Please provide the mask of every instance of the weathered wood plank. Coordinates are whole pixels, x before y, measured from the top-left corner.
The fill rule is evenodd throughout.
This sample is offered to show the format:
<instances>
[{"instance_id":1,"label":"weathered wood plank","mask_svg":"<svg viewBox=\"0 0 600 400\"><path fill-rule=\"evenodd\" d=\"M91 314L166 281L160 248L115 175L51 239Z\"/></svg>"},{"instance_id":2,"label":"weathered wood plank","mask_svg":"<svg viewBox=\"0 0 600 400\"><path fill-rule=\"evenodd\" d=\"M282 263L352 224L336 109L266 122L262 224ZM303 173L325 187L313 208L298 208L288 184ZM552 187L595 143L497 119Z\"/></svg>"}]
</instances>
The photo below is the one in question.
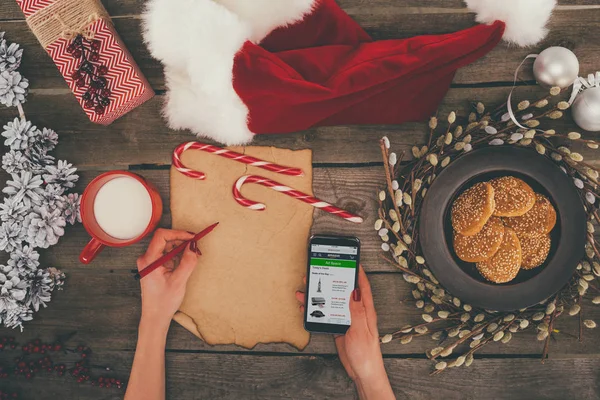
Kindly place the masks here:
<instances>
[{"instance_id":1,"label":"weathered wood plank","mask_svg":"<svg viewBox=\"0 0 600 400\"><path fill-rule=\"evenodd\" d=\"M135 348L140 309L139 283L133 279L126 267L131 268L134 264L120 266L105 258L89 266L64 268L68 278L65 290L56 293L49 307L40 311L31 322L26 324L24 333L18 335L18 341L24 341L38 337L53 341L56 335L77 331L76 340L87 344L96 350L105 349L118 350ZM370 277L378 319L378 326L382 334L395 331L405 325L419 323L421 313L413 304L410 285L404 282L400 274L370 273ZM586 329L582 343L566 334L576 335L578 331L578 318L561 317L556 327L562 332L550 346L550 357L574 357L578 355L600 358L600 337L596 332ZM247 352L247 349L230 345L209 346L174 322L169 333L167 348L173 351L199 351L205 353ZM529 355L535 358L541 356L543 343L536 340L533 327L527 331L517 334L509 344L494 343L481 350L481 355ZM396 341L381 346L385 355L423 356L426 349L434 347L435 342L428 337L417 338L407 345L402 345ZM303 354L336 354L335 347L331 335L314 334ZM261 344L254 347L253 352L299 354L295 348L285 344ZM587 303L584 307L585 318L600 320L600 308ZM13 335L17 332L0 328L0 335Z\"/></svg>"},{"instance_id":2,"label":"weathered wood plank","mask_svg":"<svg viewBox=\"0 0 600 400\"><path fill-rule=\"evenodd\" d=\"M359 236L362 244L362 261L369 271L397 272L396 268L381 258L381 241L372 229L377 213L377 194L384 179L383 167L365 167L363 168L316 168L313 172L313 188L316 195L341 207L357 213L365 218L365 222L358 225L347 223L325 212L314 211L313 233L326 233ZM64 267L75 267L80 264L76 256L87 241L87 236L80 225L69 230L59 246L53 247L46 251L48 263L60 265ZM152 170L150 171L136 171L156 185L164 202L164 214L160 226L170 227L169 194L169 170ZM110 249L100 255L100 262L116 261L115 268L130 268L129 265L134 265L135 255L143 254L147 241L131 246L128 250ZM81 175L80 190L99 173L94 171L83 171Z\"/></svg>"},{"instance_id":3,"label":"weathered wood plank","mask_svg":"<svg viewBox=\"0 0 600 400\"><path fill-rule=\"evenodd\" d=\"M24 107L28 118L38 126L53 128L59 133L60 142L55 152L56 157L67 159L81 169L97 169L126 168L130 165L145 164L171 164L171 150L182 142L195 139L186 131L169 131L159 113L164 96L158 96L108 126L91 124L72 95L67 93L56 95L43 91L31 93ZM385 135L391 139L395 152L406 152L405 159L411 159L411 146L426 143L428 132L425 123L408 123L398 126L344 126L315 128L307 131L283 135L257 135L253 145L267 145L295 149L311 148L313 152L313 162L317 164L349 164L382 162L377 139ZM506 87L489 88L454 88L450 90L441 105L438 114L441 119L452 110L457 110L460 115L466 115L470 109L470 101L481 101L490 107L503 103L510 89ZM524 99L534 100L544 95L545 90L537 86L525 86L516 88L514 95L515 102ZM563 119L557 121L543 120L542 127L553 127L559 132L567 132L580 129L571 121L569 111ZM16 117L17 109L0 107L0 121L4 122ZM586 148L582 153L586 158L595 159L598 152ZM600 139L600 134L587 133L586 138Z\"/></svg>"},{"instance_id":4,"label":"weathered wood plank","mask_svg":"<svg viewBox=\"0 0 600 400\"><path fill-rule=\"evenodd\" d=\"M406 9L415 8L421 13L426 13L438 10L443 10L449 13L467 12L463 0L430 0L425 4L420 0L338 0L338 4L345 10L350 10L354 8L361 8L369 10L371 12L377 12L381 9L392 7L399 9ZM142 0L130 0L126 1L112 0L103 0L102 2L109 13L113 18L125 16L138 16L146 3ZM0 21L5 20L18 20L24 18L23 14L20 9L14 1L5 1L0 6ZM578 6L595 5L598 3L594 0L559 0L559 5Z\"/></svg>"},{"instance_id":5,"label":"weathered wood plank","mask_svg":"<svg viewBox=\"0 0 600 400\"><path fill-rule=\"evenodd\" d=\"M471 65L459 70L454 80L454 84L463 84L493 82L511 82L514 71L524 56L552 45L563 45L573 49L579 57L582 75L597 70L595 39L600 32L600 9L557 10L549 25L550 31L548 37L540 44L534 48L520 49L501 44L486 56ZM440 34L454 32L474 25L473 14L463 12L457 13L438 12L415 17L415 13L404 13L402 8L390 4L374 7L367 7L362 4L348 6L347 10L376 40L412 37L425 34ZM25 23L19 20L3 22L2 29L7 31L8 38L19 42L25 50L23 65L20 70L23 75L30 79L34 88L67 88L53 63L41 47ZM114 18L115 26L145 75L156 90L164 89L164 81L161 65L149 55L141 36L140 19L136 17ZM531 80L532 76L528 68L523 68L523 79Z\"/></svg>"},{"instance_id":6,"label":"weathered wood plank","mask_svg":"<svg viewBox=\"0 0 600 400\"><path fill-rule=\"evenodd\" d=\"M337 358L234 355L207 355L168 353L166 357L167 385L167 399L357 399L354 387ZM537 360L523 359L498 359L478 360L469 368L459 368L433 377L429 376L431 365L427 360L385 359L385 365L397 399L477 399L482 398L505 399L524 399L539 398L560 400L575 398L585 400L598 398L597 372L600 367L600 360L581 359L569 360L552 360L541 366ZM88 399L101 397L105 399L121 399L124 392L112 389L103 389L77 384L72 378L39 376L29 383L20 378L6 383L7 388L21 391L21 398L40 400L62 398ZM117 366L117 374L127 376L133 357L132 352L102 352L94 355L104 363Z\"/></svg>"}]
</instances>

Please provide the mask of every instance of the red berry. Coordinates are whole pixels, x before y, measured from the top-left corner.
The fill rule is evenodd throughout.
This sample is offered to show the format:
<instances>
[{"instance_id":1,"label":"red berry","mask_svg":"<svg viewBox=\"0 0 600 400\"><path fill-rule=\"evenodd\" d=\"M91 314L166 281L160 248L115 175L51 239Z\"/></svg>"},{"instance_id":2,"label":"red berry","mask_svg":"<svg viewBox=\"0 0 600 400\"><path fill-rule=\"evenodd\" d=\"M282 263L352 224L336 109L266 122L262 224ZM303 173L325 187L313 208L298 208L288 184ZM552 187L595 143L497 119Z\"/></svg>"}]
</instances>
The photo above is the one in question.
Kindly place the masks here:
<instances>
[{"instance_id":1,"label":"red berry","mask_svg":"<svg viewBox=\"0 0 600 400\"><path fill-rule=\"evenodd\" d=\"M85 80L86 79L81 78L76 81L76 86L79 87L84 87L86 83Z\"/></svg>"},{"instance_id":2,"label":"red berry","mask_svg":"<svg viewBox=\"0 0 600 400\"><path fill-rule=\"evenodd\" d=\"M104 380L104 378L103 377L99 377L98 380L98 382L103 382Z\"/></svg>"},{"instance_id":3,"label":"red berry","mask_svg":"<svg viewBox=\"0 0 600 400\"><path fill-rule=\"evenodd\" d=\"M103 115L105 111L105 108L103 106L99 105L97 107L96 105L94 112L95 110L95 113L99 115Z\"/></svg>"},{"instance_id":4,"label":"red berry","mask_svg":"<svg viewBox=\"0 0 600 400\"><path fill-rule=\"evenodd\" d=\"M100 58L99 54L95 52L94 52L89 55L89 60L93 62L97 62Z\"/></svg>"},{"instance_id":5,"label":"red berry","mask_svg":"<svg viewBox=\"0 0 600 400\"><path fill-rule=\"evenodd\" d=\"M101 94L102 96L107 98L110 97L111 93L110 89L106 88L104 89L102 89Z\"/></svg>"},{"instance_id":6,"label":"red berry","mask_svg":"<svg viewBox=\"0 0 600 400\"><path fill-rule=\"evenodd\" d=\"M16 365L20 368L24 368L26 365L27 364L23 361L20 362Z\"/></svg>"},{"instance_id":7,"label":"red berry","mask_svg":"<svg viewBox=\"0 0 600 400\"><path fill-rule=\"evenodd\" d=\"M33 353L39 353L40 349L39 346L35 346L34 348L33 346Z\"/></svg>"},{"instance_id":8,"label":"red berry","mask_svg":"<svg viewBox=\"0 0 600 400\"><path fill-rule=\"evenodd\" d=\"M84 105L85 108L90 108L90 109L95 107L95 105L94 101L90 100L89 100L85 102Z\"/></svg>"},{"instance_id":9,"label":"red berry","mask_svg":"<svg viewBox=\"0 0 600 400\"><path fill-rule=\"evenodd\" d=\"M59 351L61 350L61 346L60 344L56 344L55 346L54 344L54 351Z\"/></svg>"},{"instance_id":10,"label":"red berry","mask_svg":"<svg viewBox=\"0 0 600 400\"><path fill-rule=\"evenodd\" d=\"M72 44L71 44L66 48L66 52L69 54L72 54L74 52L75 48L76 47Z\"/></svg>"},{"instance_id":11,"label":"red berry","mask_svg":"<svg viewBox=\"0 0 600 400\"><path fill-rule=\"evenodd\" d=\"M100 48L101 42L98 40L92 40L91 43L91 48L94 50L99 50Z\"/></svg>"},{"instance_id":12,"label":"red berry","mask_svg":"<svg viewBox=\"0 0 600 400\"><path fill-rule=\"evenodd\" d=\"M76 58L78 58L82 57L82 51L78 49L76 49L72 52L72 56Z\"/></svg>"},{"instance_id":13,"label":"red berry","mask_svg":"<svg viewBox=\"0 0 600 400\"><path fill-rule=\"evenodd\" d=\"M107 74L109 70L107 66L103 65L102 65L97 68L97 74L101 76L105 75Z\"/></svg>"}]
</instances>

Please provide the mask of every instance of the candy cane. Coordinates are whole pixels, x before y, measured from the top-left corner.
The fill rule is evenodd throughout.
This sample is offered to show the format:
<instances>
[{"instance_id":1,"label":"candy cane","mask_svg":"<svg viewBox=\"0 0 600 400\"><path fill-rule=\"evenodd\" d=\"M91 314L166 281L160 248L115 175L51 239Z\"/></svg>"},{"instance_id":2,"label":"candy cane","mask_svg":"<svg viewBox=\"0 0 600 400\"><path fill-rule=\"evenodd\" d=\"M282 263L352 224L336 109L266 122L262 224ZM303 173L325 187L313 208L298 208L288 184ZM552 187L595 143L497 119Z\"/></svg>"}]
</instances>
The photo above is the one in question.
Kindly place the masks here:
<instances>
[{"instance_id":1,"label":"candy cane","mask_svg":"<svg viewBox=\"0 0 600 400\"><path fill-rule=\"evenodd\" d=\"M190 149L195 149L205 151L211 153L249 165L254 166L285 175L296 176L303 176L302 169L283 166L225 149L212 145L196 142L188 142L180 145L175 149L172 158L174 167L183 174L189 177L200 180L204 180L207 176L202 172L193 170L183 165L180 158L182 153Z\"/></svg>"},{"instance_id":2,"label":"candy cane","mask_svg":"<svg viewBox=\"0 0 600 400\"><path fill-rule=\"evenodd\" d=\"M275 181L262 177L254 175L247 175L239 178L233 188L233 195L236 201L241 205L252 210L257 210L261 211L266 209L265 205L245 198L240 194L241 187L246 183L256 183L273 189L300 200L322 210L340 217L354 223L362 223L363 219L359 216L348 212L319 199L281 184Z\"/></svg>"}]
</instances>

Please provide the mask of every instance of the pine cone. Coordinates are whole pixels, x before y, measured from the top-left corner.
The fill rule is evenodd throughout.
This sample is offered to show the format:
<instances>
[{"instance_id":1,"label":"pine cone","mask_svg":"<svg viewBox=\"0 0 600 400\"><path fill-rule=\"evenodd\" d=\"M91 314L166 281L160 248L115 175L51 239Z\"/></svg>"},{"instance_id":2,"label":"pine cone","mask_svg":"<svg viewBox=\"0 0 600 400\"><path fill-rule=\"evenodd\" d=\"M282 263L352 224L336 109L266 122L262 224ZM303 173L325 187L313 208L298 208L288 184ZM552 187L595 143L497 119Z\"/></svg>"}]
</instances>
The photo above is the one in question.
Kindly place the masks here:
<instances>
[{"instance_id":1,"label":"pine cone","mask_svg":"<svg viewBox=\"0 0 600 400\"><path fill-rule=\"evenodd\" d=\"M7 44L6 40L0 38L0 72L8 71L11 72L17 69L20 65L22 57L23 50L19 48L19 45L15 43Z\"/></svg>"},{"instance_id":2,"label":"pine cone","mask_svg":"<svg viewBox=\"0 0 600 400\"><path fill-rule=\"evenodd\" d=\"M35 207L33 212L26 216L24 222L23 226L26 231L26 236L25 240L30 244L35 247L47 248L57 243L60 237L64 235L64 228L66 224L66 220L62 215L62 210L58 208L51 210L45 205L41 206Z\"/></svg>"},{"instance_id":3,"label":"pine cone","mask_svg":"<svg viewBox=\"0 0 600 400\"><path fill-rule=\"evenodd\" d=\"M5 198L3 203L0 203L0 221L7 222L11 224L16 223L20 225L23 221L26 215L29 210L23 203L12 197L8 197L10 198Z\"/></svg>"},{"instance_id":4,"label":"pine cone","mask_svg":"<svg viewBox=\"0 0 600 400\"><path fill-rule=\"evenodd\" d=\"M14 197L15 201L22 201L25 206L29 208L33 205L40 206L42 201L44 190L42 187L43 182L40 176L27 171L19 174L12 174L12 180L7 181L7 186L3 188L2 192Z\"/></svg>"},{"instance_id":5,"label":"pine cone","mask_svg":"<svg viewBox=\"0 0 600 400\"><path fill-rule=\"evenodd\" d=\"M66 188L73 188L79 177L75 172L78 170L75 168L68 162L63 160L59 160L56 166L54 165L47 165L46 168L47 174L43 175L44 180L48 183L55 183L60 185Z\"/></svg>"},{"instance_id":6,"label":"pine cone","mask_svg":"<svg viewBox=\"0 0 600 400\"><path fill-rule=\"evenodd\" d=\"M51 267L47 268L48 273L49 271L50 276L53 280L54 284L54 288L57 290L62 290L63 287L65 282L66 277L64 273L56 268L54 267Z\"/></svg>"},{"instance_id":7,"label":"pine cone","mask_svg":"<svg viewBox=\"0 0 600 400\"><path fill-rule=\"evenodd\" d=\"M8 270L8 272L0 272L0 312L16 309L17 303L25 299L26 293L27 282L21 279L21 277L17 274L15 270Z\"/></svg>"},{"instance_id":8,"label":"pine cone","mask_svg":"<svg viewBox=\"0 0 600 400\"><path fill-rule=\"evenodd\" d=\"M8 107L16 106L25 102L29 84L28 80L22 77L20 73L15 71L5 71L0 73L0 104L3 104Z\"/></svg>"},{"instance_id":9,"label":"pine cone","mask_svg":"<svg viewBox=\"0 0 600 400\"><path fill-rule=\"evenodd\" d=\"M62 200L64 212L65 217L68 222L73 225L77 222L81 223L80 206L80 202L81 198L78 193L70 193L67 195L63 196L63 200Z\"/></svg>"},{"instance_id":10,"label":"pine cone","mask_svg":"<svg viewBox=\"0 0 600 400\"><path fill-rule=\"evenodd\" d=\"M25 157L21 151L9 150L2 158L2 167L7 173L11 174L15 173L19 173L27 169L29 169L30 165L29 160Z\"/></svg>"},{"instance_id":11,"label":"pine cone","mask_svg":"<svg viewBox=\"0 0 600 400\"><path fill-rule=\"evenodd\" d=\"M22 228L19 223L13 222L14 223L5 222L0 225L0 250L8 252L12 252L14 249L19 247L25 238L25 232Z\"/></svg>"},{"instance_id":12,"label":"pine cone","mask_svg":"<svg viewBox=\"0 0 600 400\"><path fill-rule=\"evenodd\" d=\"M31 122L16 117L12 122L8 122L3 128L2 137L3 135L6 139L3 145L8 146L13 150L26 150L36 141L36 137L41 133Z\"/></svg>"},{"instance_id":13,"label":"pine cone","mask_svg":"<svg viewBox=\"0 0 600 400\"><path fill-rule=\"evenodd\" d=\"M40 265L39 258L39 253L30 246L25 246L21 248L17 247L10 255L10 258L7 263L7 265L15 270L22 276L34 273Z\"/></svg>"},{"instance_id":14,"label":"pine cone","mask_svg":"<svg viewBox=\"0 0 600 400\"><path fill-rule=\"evenodd\" d=\"M23 329L23 322L32 320L32 310L27 306L22 304L18 304L15 309L9 310L3 315L0 311L0 317L3 317L4 326L8 328L13 329L19 327L22 333Z\"/></svg>"},{"instance_id":15,"label":"pine cone","mask_svg":"<svg viewBox=\"0 0 600 400\"><path fill-rule=\"evenodd\" d=\"M39 311L40 305L46 308L46 303L50 302L51 298L51 294L54 288L54 281L47 270L38 269L35 275L32 277L29 289L25 301L25 305L33 308L34 311Z\"/></svg>"},{"instance_id":16,"label":"pine cone","mask_svg":"<svg viewBox=\"0 0 600 400\"><path fill-rule=\"evenodd\" d=\"M54 157L47 154L47 150L43 147L38 145L39 144L35 144L25 150L25 154L31 166L31 171L36 174L42 174L46 171L46 167L53 164L55 160Z\"/></svg>"},{"instance_id":17,"label":"pine cone","mask_svg":"<svg viewBox=\"0 0 600 400\"><path fill-rule=\"evenodd\" d=\"M51 209L58 208L64 209L65 204L63 194L65 190L62 186L56 183L51 183L46 185L43 195L42 204L47 206Z\"/></svg>"},{"instance_id":18,"label":"pine cone","mask_svg":"<svg viewBox=\"0 0 600 400\"><path fill-rule=\"evenodd\" d=\"M58 135L53 129L43 128L42 132L37 139L37 145L38 145L47 152L54 149L58 142Z\"/></svg>"}]
</instances>

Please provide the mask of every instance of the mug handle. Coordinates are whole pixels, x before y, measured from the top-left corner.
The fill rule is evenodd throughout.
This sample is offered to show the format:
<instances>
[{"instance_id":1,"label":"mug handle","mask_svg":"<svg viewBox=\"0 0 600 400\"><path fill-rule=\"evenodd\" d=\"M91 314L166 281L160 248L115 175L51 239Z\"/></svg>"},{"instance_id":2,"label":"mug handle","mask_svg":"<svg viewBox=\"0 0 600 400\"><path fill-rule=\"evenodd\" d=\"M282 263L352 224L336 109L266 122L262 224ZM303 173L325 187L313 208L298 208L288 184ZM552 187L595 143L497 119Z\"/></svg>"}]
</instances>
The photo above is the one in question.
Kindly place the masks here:
<instances>
[{"instance_id":1,"label":"mug handle","mask_svg":"<svg viewBox=\"0 0 600 400\"><path fill-rule=\"evenodd\" d=\"M81 252L79 259L83 264L89 264L100 252L105 246L101 242L94 238L92 238Z\"/></svg>"}]
</instances>

